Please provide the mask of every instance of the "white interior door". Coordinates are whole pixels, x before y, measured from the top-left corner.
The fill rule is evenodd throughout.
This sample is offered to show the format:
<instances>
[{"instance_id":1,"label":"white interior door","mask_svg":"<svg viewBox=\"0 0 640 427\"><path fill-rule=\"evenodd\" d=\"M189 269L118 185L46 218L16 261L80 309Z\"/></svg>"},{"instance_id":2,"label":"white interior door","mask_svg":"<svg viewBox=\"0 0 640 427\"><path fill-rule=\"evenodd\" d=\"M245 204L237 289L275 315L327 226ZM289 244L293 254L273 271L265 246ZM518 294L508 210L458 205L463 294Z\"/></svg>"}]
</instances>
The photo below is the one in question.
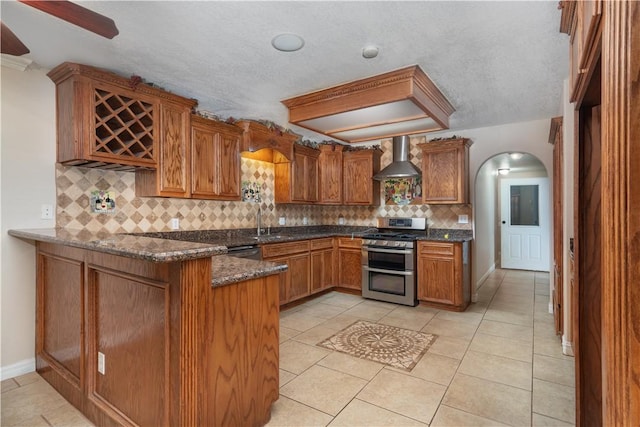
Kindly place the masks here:
<instances>
[{"instance_id":1,"label":"white interior door","mask_svg":"<svg viewBox=\"0 0 640 427\"><path fill-rule=\"evenodd\" d=\"M543 271L549 271L549 234L550 226L548 178L523 178L519 179L501 179L501 185L501 267L504 268Z\"/></svg>"}]
</instances>

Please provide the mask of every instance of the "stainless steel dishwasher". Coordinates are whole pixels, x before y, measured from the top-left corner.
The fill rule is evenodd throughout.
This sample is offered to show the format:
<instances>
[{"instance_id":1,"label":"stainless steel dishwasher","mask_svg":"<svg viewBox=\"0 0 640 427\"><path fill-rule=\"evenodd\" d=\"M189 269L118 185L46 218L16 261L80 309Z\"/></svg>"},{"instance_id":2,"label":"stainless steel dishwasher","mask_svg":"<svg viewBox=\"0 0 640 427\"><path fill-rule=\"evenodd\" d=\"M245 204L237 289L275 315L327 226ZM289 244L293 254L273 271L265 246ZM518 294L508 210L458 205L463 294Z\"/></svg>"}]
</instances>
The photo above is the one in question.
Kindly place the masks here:
<instances>
[{"instance_id":1,"label":"stainless steel dishwasher","mask_svg":"<svg viewBox=\"0 0 640 427\"><path fill-rule=\"evenodd\" d=\"M236 257L243 258L258 260L262 260L262 255L261 248L257 245L244 245L242 246L228 247L227 255Z\"/></svg>"}]
</instances>

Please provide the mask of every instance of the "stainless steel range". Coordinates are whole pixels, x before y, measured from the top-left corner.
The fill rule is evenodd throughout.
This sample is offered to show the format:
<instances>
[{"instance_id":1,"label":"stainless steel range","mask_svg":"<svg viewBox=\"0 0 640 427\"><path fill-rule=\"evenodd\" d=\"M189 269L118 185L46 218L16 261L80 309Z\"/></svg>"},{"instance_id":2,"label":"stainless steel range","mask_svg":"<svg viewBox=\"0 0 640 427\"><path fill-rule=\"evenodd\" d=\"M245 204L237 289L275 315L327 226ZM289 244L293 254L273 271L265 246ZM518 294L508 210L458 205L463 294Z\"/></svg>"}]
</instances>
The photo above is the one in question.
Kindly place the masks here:
<instances>
[{"instance_id":1,"label":"stainless steel range","mask_svg":"<svg viewBox=\"0 0 640 427\"><path fill-rule=\"evenodd\" d=\"M362 249L362 296L366 298L406 305L413 306L417 305L416 285L415 276L416 254L415 250L417 237L426 234L426 218L378 218L377 223L378 232L364 235Z\"/></svg>"}]
</instances>

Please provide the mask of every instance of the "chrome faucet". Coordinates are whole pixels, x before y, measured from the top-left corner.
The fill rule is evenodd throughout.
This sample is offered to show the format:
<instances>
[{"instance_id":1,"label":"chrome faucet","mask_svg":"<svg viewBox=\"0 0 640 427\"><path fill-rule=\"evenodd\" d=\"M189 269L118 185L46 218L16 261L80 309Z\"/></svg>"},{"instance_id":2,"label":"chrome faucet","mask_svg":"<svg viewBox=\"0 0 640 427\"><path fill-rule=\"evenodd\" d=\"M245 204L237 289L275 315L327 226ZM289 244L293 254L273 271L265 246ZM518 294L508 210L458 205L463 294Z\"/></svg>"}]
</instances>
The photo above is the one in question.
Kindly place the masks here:
<instances>
[{"instance_id":1,"label":"chrome faucet","mask_svg":"<svg viewBox=\"0 0 640 427\"><path fill-rule=\"evenodd\" d=\"M257 236L260 236L261 234L261 208L259 205L257 212L256 218Z\"/></svg>"}]
</instances>

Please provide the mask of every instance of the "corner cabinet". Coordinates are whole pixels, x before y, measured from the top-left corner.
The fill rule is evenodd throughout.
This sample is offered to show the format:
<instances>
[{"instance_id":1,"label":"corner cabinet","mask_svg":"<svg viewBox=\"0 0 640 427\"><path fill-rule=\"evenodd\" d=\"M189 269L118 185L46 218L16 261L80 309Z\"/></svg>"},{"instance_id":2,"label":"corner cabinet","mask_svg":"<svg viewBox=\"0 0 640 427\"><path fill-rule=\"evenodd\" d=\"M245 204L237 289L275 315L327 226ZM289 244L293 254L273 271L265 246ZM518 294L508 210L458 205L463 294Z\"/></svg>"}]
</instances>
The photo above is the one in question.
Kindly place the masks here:
<instances>
[{"instance_id":1,"label":"corner cabinet","mask_svg":"<svg viewBox=\"0 0 640 427\"><path fill-rule=\"evenodd\" d=\"M417 292L419 301L444 309L456 311L464 311L471 301L471 264L469 248L469 242L443 242L421 241L418 244L417 275Z\"/></svg>"},{"instance_id":2,"label":"corner cabinet","mask_svg":"<svg viewBox=\"0 0 640 427\"><path fill-rule=\"evenodd\" d=\"M381 151L372 149L343 152L343 205L380 205L380 182L372 178L380 169L380 161Z\"/></svg>"},{"instance_id":3,"label":"corner cabinet","mask_svg":"<svg viewBox=\"0 0 640 427\"><path fill-rule=\"evenodd\" d=\"M240 200L240 145L243 131L235 126L197 116L191 116L191 194L193 198L204 199Z\"/></svg>"},{"instance_id":4,"label":"corner cabinet","mask_svg":"<svg viewBox=\"0 0 640 427\"><path fill-rule=\"evenodd\" d=\"M430 142L418 145L422 151L422 166L423 204L469 204L469 149L472 143L469 139L462 138L448 140Z\"/></svg>"},{"instance_id":5,"label":"corner cabinet","mask_svg":"<svg viewBox=\"0 0 640 427\"><path fill-rule=\"evenodd\" d=\"M289 162L285 157L277 153L274 153L275 195L275 203L313 203L318 201L318 158L320 154L319 150L299 145L294 145L293 150L293 161Z\"/></svg>"},{"instance_id":6,"label":"corner cabinet","mask_svg":"<svg viewBox=\"0 0 640 427\"><path fill-rule=\"evenodd\" d=\"M116 170L133 170L137 168L155 169L162 156L163 144L172 152L174 143L188 134L188 118L190 110L198 103L194 100L187 99L97 68L65 61L47 74L56 85L57 137L57 161L68 166L98 167ZM181 187L185 183L171 180L177 177L167 177L167 185Z\"/></svg>"}]
</instances>

